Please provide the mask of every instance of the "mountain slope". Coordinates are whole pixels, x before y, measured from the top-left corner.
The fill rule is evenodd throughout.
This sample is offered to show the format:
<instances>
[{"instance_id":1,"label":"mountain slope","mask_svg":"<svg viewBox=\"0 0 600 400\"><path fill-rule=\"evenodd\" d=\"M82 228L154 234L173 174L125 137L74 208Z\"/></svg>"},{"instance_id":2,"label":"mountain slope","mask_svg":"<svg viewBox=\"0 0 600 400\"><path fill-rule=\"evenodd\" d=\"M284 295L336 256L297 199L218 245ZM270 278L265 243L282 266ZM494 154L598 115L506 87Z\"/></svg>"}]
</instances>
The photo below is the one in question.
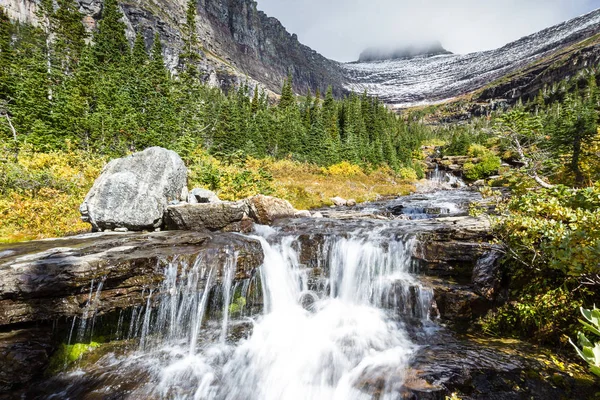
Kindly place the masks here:
<instances>
[{"instance_id":1,"label":"mountain slope","mask_svg":"<svg viewBox=\"0 0 600 400\"><path fill-rule=\"evenodd\" d=\"M278 92L287 74L292 74L296 91L302 93L319 88L323 91L331 84L337 94L341 94L344 77L339 63L327 59L298 41L297 36L288 33L278 20L270 17L257 9L257 3L252 0L197 0L197 19L198 37L202 46L202 59L199 66L207 83L225 88L241 84L248 79L251 85L257 82L273 92ZM127 26L127 35L132 42L137 31L144 35L148 47L150 47L155 33L159 33L164 45L165 58L171 70L175 70L179 62L179 53L182 46L181 29L185 20L186 0L126 0L120 2ZM0 0L0 4L12 19L24 22L38 23L37 13L39 0ZM81 10L86 16L84 22L90 29L94 28L102 12L102 0L77 0Z\"/></svg>"},{"instance_id":2,"label":"mountain slope","mask_svg":"<svg viewBox=\"0 0 600 400\"><path fill-rule=\"evenodd\" d=\"M585 68L600 63L600 10L590 13L523 38L499 49L463 55L420 56L415 58L342 64L328 59L298 41L298 37L286 31L279 21L258 10L254 0L196 0L198 36L202 47L199 68L206 83L226 89L248 82L251 86L260 85L272 92L278 93L285 78L292 73L294 80L294 88L297 93L306 93L308 89L324 91L330 84L338 96L348 91L367 92L398 108L442 102L469 93L471 101L505 100L510 103L521 97L532 97L545 85L559 81ZM120 4L127 24L127 34L132 43L137 31L143 33L149 49L155 33L159 34L163 43L165 59L171 71L177 69L182 43L181 27L185 20L186 0L122 0ZM0 6L6 9L11 18L25 22L37 23L38 0L0 0ZM102 14L102 0L77 0L84 15L84 24L92 31Z\"/></svg>"},{"instance_id":3,"label":"mountain slope","mask_svg":"<svg viewBox=\"0 0 600 400\"><path fill-rule=\"evenodd\" d=\"M366 63L352 63L343 65L350 82L346 86L347 90L362 91L367 90L370 94L379 97L388 103L401 107L442 101L479 90L504 77L503 85L493 85L482 93L482 99L499 98L514 99L530 93L523 88L554 64L551 56L559 54L566 59L583 49L577 43L588 40L583 48L592 47L592 51L587 51L584 61L571 60L572 68L565 68L562 73L547 74L547 82L559 80L581 68L600 61L600 52L595 35L600 34L600 9L590 13L523 38L499 49L464 55L444 55L432 57L421 57L409 60L394 60ZM530 74L519 74L515 73L529 66ZM538 62L538 69L531 69L534 62ZM535 85L531 90L539 89L539 85ZM520 79L513 81L511 77Z\"/></svg>"}]
</instances>

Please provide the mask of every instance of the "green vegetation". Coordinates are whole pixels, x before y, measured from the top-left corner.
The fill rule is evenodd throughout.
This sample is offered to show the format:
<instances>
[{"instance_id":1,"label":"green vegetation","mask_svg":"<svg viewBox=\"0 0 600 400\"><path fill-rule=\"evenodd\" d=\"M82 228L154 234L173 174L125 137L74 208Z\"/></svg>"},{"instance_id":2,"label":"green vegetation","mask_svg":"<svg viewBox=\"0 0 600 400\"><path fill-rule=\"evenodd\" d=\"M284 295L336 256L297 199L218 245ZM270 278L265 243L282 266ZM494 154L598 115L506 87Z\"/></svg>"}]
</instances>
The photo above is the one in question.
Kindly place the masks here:
<instances>
[{"instance_id":1,"label":"green vegetation","mask_svg":"<svg viewBox=\"0 0 600 400\"><path fill-rule=\"evenodd\" d=\"M501 159L491 151L481 145L474 144L469 147L467 154L471 157L477 159L477 162L469 162L464 165L463 170L465 177L470 180L474 181L488 177L498 172L501 165Z\"/></svg>"},{"instance_id":2,"label":"green vegetation","mask_svg":"<svg viewBox=\"0 0 600 400\"><path fill-rule=\"evenodd\" d=\"M103 345L93 341L89 343L76 343L71 345L61 344L57 351L52 355L47 372L49 374L56 372L62 371L81 360L85 355L97 349Z\"/></svg>"},{"instance_id":3,"label":"green vegetation","mask_svg":"<svg viewBox=\"0 0 600 400\"><path fill-rule=\"evenodd\" d=\"M590 367L590 371L597 376L600 377L600 342L593 343L588 339L584 333L580 332L578 334L578 341L582 348L577 347L571 340L571 343L575 348L580 357L588 363ZM581 313L585 319L580 321L583 325L585 329L597 336L600 336L600 310L595 307L591 310L581 308Z\"/></svg>"},{"instance_id":4,"label":"green vegetation","mask_svg":"<svg viewBox=\"0 0 600 400\"><path fill-rule=\"evenodd\" d=\"M512 198L500 204L493 222L497 237L507 250L506 269L510 285L509 301L482 319L483 330L494 335L513 335L548 344L566 345L571 334L576 331L578 322L573 313L574 309L600 303L600 266L598 262L600 255L600 186L597 182L600 171L598 117L600 107L595 71L587 79L574 85L554 101L547 102L542 93L533 104L521 105L498 117L489 137L494 149L504 159L518 166L496 182L512 189Z\"/></svg>"}]
</instances>

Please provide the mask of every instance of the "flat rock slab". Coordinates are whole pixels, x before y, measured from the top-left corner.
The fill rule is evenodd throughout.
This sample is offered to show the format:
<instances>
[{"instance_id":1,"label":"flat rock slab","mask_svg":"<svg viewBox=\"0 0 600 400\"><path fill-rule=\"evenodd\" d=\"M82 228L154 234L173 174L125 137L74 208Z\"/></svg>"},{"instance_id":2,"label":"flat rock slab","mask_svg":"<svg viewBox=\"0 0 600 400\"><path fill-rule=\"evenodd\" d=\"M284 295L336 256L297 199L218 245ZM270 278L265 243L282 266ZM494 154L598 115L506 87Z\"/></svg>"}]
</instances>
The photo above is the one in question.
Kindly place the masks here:
<instances>
[{"instance_id":1,"label":"flat rock slab","mask_svg":"<svg viewBox=\"0 0 600 400\"><path fill-rule=\"evenodd\" d=\"M231 233L174 232L111 234L91 234L63 239L30 242L22 244L0 246L0 326L66 317L80 316L83 308L89 299L90 288L102 281L98 314L143 304L145 300L144 291L159 288L164 278L164 266L174 258L188 258L191 263L202 253L204 262L213 265L221 276L223 267L232 250L237 253L236 280L250 277L253 270L261 265L263 260L262 249L258 241Z\"/></svg>"},{"instance_id":2,"label":"flat rock slab","mask_svg":"<svg viewBox=\"0 0 600 400\"><path fill-rule=\"evenodd\" d=\"M546 355L540 348L515 340L499 340L469 336L462 337L453 335L448 332L440 331L434 337L422 338L423 343L412 362L405 388L407 399L434 399L444 400L453 393L458 393L458 398L466 400L561 399L565 398L580 399L592 398L598 389L593 380L578 380L569 374L574 370L584 372L580 367L567 363L559 365L554 362L553 356Z\"/></svg>"},{"instance_id":3,"label":"flat rock slab","mask_svg":"<svg viewBox=\"0 0 600 400\"><path fill-rule=\"evenodd\" d=\"M231 226L240 222L245 219L249 219L249 206L244 200L237 202L225 202L211 203L181 204L169 206L166 211L165 222L166 229L173 230L200 231L216 231L231 228L230 230L236 230Z\"/></svg>"}]
</instances>

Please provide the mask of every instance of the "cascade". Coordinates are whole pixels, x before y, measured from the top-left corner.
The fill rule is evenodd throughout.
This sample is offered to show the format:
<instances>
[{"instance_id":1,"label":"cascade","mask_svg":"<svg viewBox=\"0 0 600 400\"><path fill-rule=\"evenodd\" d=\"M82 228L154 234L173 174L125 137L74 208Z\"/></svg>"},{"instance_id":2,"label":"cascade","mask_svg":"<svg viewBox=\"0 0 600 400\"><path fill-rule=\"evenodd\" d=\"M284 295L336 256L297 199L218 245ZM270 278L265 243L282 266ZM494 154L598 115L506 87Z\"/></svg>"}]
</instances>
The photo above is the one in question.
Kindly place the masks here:
<instances>
[{"instance_id":1,"label":"cascade","mask_svg":"<svg viewBox=\"0 0 600 400\"><path fill-rule=\"evenodd\" d=\"M116 335L137 343L136 347L118 356L113 354L98 361L103 377L113 384L126 380L141 380L145 383L132 389L132 398L249 400L254 399L370 399L374 384L383 399L399 398L406 370L416 347L410 339L405 325L410 321L425 323L431 319L433 292L421 284L414 274L411 256L416 241L412 236L392 237L382 229L357 228L341 236L329 234L318 250L319 268L310 268L300 262L302 249L297 237L266 227L258 227L253 238L261 243L264 253L264 262L254 278L237 282L234 278L237 254L229 252L218 270L203 258L175 257L165 264L163 286L155 293L148 291L146 304L131 310L128 316L119 315ZM81 373L75 370L67 374L74 390ZM93 304L95 291L91 287L89 304Z\"/></svg>"}]
</instances>

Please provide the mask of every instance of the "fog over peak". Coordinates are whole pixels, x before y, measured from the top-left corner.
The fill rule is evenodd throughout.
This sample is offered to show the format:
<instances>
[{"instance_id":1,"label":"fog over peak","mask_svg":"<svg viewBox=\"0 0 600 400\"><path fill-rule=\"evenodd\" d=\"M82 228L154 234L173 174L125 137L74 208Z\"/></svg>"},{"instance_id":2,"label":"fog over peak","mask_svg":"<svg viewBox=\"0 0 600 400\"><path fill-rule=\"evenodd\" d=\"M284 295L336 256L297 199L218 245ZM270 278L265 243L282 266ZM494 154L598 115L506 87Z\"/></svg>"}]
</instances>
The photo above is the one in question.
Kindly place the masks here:
<instances>
[{"instance_id":1,"label":"fog over peak","mask_svg":"<svg viewBox=\"0 0 600 400\"><path fill-rule=\"evenodd\" d=\"M355 61L366 48L395 48L412 44L438 41L449 51L462 54L501 47L507 43L600 7L600 0L504 0L496 2L477 0L266 0L258 0L258 7L269 15L279 19L290 33L296 33L300 41L329 58L340 61Z\"/></svg>"}]
</instances>

